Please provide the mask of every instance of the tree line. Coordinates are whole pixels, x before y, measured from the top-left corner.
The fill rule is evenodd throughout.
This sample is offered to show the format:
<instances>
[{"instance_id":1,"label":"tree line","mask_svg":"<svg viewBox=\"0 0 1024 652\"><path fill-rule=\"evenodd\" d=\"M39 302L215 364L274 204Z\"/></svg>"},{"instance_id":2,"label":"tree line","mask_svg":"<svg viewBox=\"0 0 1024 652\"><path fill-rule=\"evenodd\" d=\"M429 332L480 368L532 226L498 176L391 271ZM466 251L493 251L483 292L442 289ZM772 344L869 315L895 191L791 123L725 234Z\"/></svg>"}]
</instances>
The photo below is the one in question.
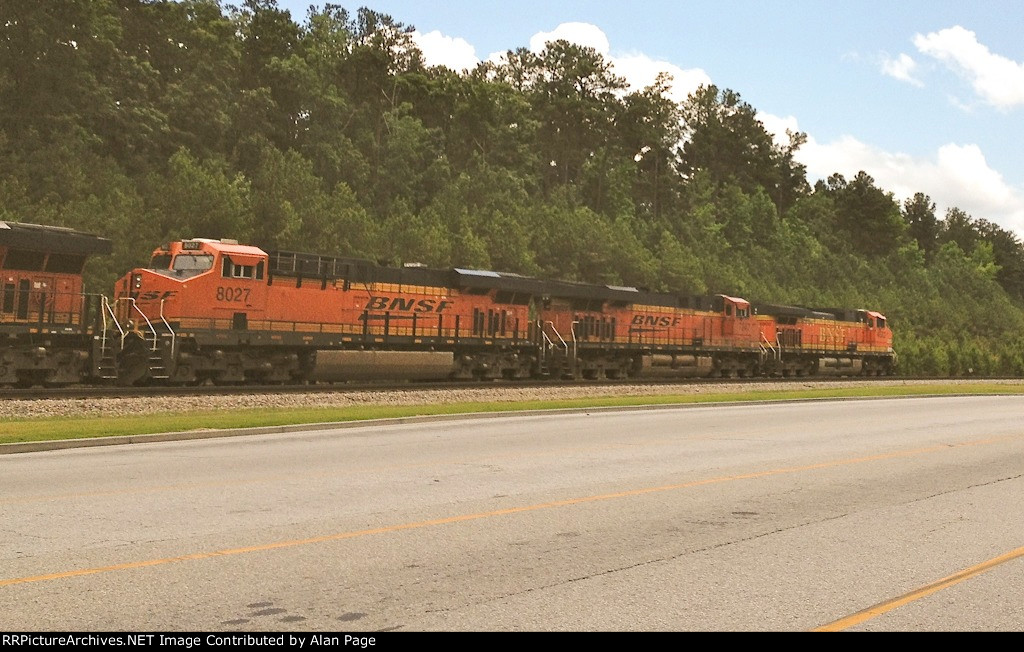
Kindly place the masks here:
<instances>
[{"instance_id":1,"label":"tree line","mask_svg":"<svg viewBox=\"0 0 1024 652\"><path fill-rule=\"evenodd\" d=\"M631 90L600 52L564 41L550 42L542 51L510 50L500 63L484 62L464 72L427 66L406 24L366 7L352 13L337 5L314 6L298 20L271 0L246 0L236 7L213 0L9 0L0 32L0 220L65 225L111 237L115 255L92 263L86 276L92 291L107 291L118 274L145 261L155 245L180 237L232 238L261 246L369 258L383 263L473 267L596 283L622 284L685 294L730 293L756 301L879 309L891 319L904 373L1024 374L1024 247L1013 233L954 207L939 217L932 199L921 192L901 203L863 171L849 180L838 174L812 184L796 156L807 136L792 132L784 144L773 139L738 92L707 84L679 104L670 99L672 79L664 74L643 90Z\"/></svg>"}]
</instances>

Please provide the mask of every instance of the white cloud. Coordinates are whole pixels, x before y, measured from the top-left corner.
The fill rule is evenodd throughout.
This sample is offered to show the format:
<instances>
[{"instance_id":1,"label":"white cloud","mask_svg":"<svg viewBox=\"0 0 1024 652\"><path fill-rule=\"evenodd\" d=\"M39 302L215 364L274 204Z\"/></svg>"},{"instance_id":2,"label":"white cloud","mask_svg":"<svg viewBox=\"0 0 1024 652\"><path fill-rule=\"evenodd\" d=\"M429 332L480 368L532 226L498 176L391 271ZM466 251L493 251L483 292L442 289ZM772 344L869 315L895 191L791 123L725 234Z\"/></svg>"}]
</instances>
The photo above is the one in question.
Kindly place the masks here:
<instances>
[{"instance_id":1,"label":"white cloud","mask_svg":"<svg viewBox=\"0 0 1024 652\"><path fill-rule=\"evenodd\" d=\"M634 53L625 55L609 57L616 73L627 80L631 91L640 90L654 83L659 73L666 72L672 76L671 89L667 97L678 103L685 101L688 95L697 90L698 86L710 84L712 80L703 69L685 69L664 61L656 60L639 53Z\"/></svg>"},{"instance_id":2,"label":"white cloud","mask_svg":"<svg viewBox=\"0 0 1024 652\"><path fill-rule=\"evenodd\" d=\"M443 35L440 31L435 30L424 34L415 31L411 34L413 41L423 54L427 66L445 66L457 72L474 69L479 62L473 45L461 38Z\"/></svg>"},{"instance_id":3,"label":"white cloud","mask_svg":"<svg viewBox=\"0 0 1024 652\"><path fill-rule=\"evenodd\" d=\"M960 26L955 26L935 32L914 37L914 44L921 53L933 57L970 81L976 93L990 105L1005 110L1024 104L1024 65L992 52L978 41L975 33Z\"/></svg>"},{"instance_id":4,"label":"white cloud","mask_svg":"<svg viewBox=\"0 0 1024 652\"><path fill-rule=\"evenodd\" d=\"M673 101L681 102L701 85L711 83L710 77L701 69L684 69L672 63L654 59L642 53L613 54L607 37L601 29L592 23L562 23L552 31L535 34L530 40L530 49L535 52L540 52L548 42L555 40L564 40L586 47L591 47L612 64L614 73L626 79L630 91L641 90L655 82L659 73L666 72L672 76L671 91L667 94Z\"/></svg>"},{"instance_id":5,"label":"white cloud","mask_svg":"<svg viewBox=\"0 0 1024 652\"><path fill-rule=\"evenodd\" d=\"M901 202L920 192L925 193L936 203L938 218L943 218L948 208L958 207L977 219L987 219L1024 237L1024 191L1008 184L999 172L990 167L980 148L975 144L960 145L952 143L941 146L932 157L924 159L886 151L859 141L851 136L845 136L828 143L821 143L809 136L807 142L796 154L797 160L806 166L810 182L838 173L850 180L862 169L873 178L877 187L890 192ZM795 118L758 115L767 129L777 135L787 128L797 131Z\"/></svg>"},{"instance_id":6,"label":"white cloud","mask_svg":"<svg viewBox=\"0 0 1024 652\"><path fill-rule=\"evenodd\" d=\"M916 62L907 54L901 53L895 60L885 55L882 61L881 69L884 74L919 87L923 87L923 82L913 76L917 66Z\"/></svg>"},{"instance_id":7,"label":"white cloud","mask_svg":"<svg viewBox=\"0 0 1024 652\"><path fill-rule=\"evenodd\" d=\"M823 179L837 172L850 179L863 170L873 177L878 187L892 192L901 202L919 191L930 196L937 206L939 218L951 207L957 207L977 218L990 220L1024 237L1024 189L1009 185L998 171L991 168L978 145L945 144L930 158L916 158L906 154L889 152L846 136L829 143L820 143L809 135L806 144L797 151L797 160L807 166L809 180ZM1007 108L1024 102L1024 67L991 53L977 42L972 32L956 27L915 39L915 44L922 53L958 67L973 80L976 91L993 105ZM625 77L633 90L652 84L660 71L673 75L672 100L681 101L700 85L711 83L710 77L701 69L685 69L640 53L613 54L607 37L601 29L588 23L564 23L549 32L537 33L530 41L530 49L540 51L549 40L562 39L594 49L612 63L615 73ZM428 65L444 65L455 70L472 69L479 61L472 46L461 38L452 38L435 31L425 35L414 34L417 44L423 52ZM800 132L796 117L759 114L759 118L779 144L788 144L787 130ZM917 67L911 56L901 55L882 64L884 73L912 84L921 84L914 75ZM494 53L488 59L499 62L505 53Z\"/></svg>"},{"instance_id":8,"label":"white cloud","mask_svg":"<svg viewBox=\"0 0 1024 652\"><path fill-rule=\"evenodd\" d=\"M684 69L672 63L651 58L641 53L612 55L607 35L599 28L591 23L561 23L551 32L539 32L530 39L529 46L532 51L540 52L549 41L564 40L586 47L591 47L612 64L614 73L625 78L631 91L641 90L654 83L659 73L666 72L672 76L671 90L668 95L674 101L681 102L701 85L711 83L710 77L702 69ZM472 70L480 61L473 46L461 38L447 36L436 30L425 34L413 32L413 40L421 51L428 66L445 66L455 71ZM490 55L487 60L498 64L504 60L505 52L497 52Z\"/></svg>"},{"instance_id":9,"label":"white cloud","mask_svg":"<svg viewBox=\"0 0 1024 652\"><path fill-rule=\"evenodd\" d=\"M788 116L784 118L770 114L763 113L759 113L755 116L762 124L767 132L773 136L773 140L777 146L787 146L789 143L789 138L786 130L795 133L800 131L797 120L794 116Z\"/></svg>"},{"instance_id":10,"label":"white cloud","mask_svg":"<svg viewBox=\"0 0 1024 652\"><path fill-rule=\"evenodd\" d=\"M594 49L600 54L607 56L610 51L610 45L606 35L602 30L593 24L572 22L570 23L563 23L550 32L540 32L531 37L529 45L530 50L534 52L540 52L549 41L563 40Z\"/></svg>"}]
</instances>

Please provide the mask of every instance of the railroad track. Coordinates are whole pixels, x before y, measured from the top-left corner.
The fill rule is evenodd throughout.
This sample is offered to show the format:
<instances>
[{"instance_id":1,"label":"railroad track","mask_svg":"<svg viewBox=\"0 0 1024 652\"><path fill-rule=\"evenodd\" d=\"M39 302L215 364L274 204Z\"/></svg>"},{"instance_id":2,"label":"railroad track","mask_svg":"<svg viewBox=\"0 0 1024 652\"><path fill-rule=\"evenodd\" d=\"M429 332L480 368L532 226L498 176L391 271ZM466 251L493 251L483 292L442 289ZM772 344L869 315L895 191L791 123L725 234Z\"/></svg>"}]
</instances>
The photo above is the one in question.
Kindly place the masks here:
<instances>
[{"instance_id":1,"label":"railroad track","mask_svg":"<svg viewBox=\"0 0 1024 652\"><path fill-rule=\"evenodd\" d=\"M170 397L183 396L223 396L265 394L304 394L410 390L414 391L433 390L523 388L557 388L587 386L598 387L687 385L716 384L769 383L781 386L823 382L864 382L881 384L902 381L922 382L927 381L942 382L946 381L1019 380L1011 377L971 378L960 377L954 378L896 376L882 377L848 377L804 376L789 378L705 378L599 380L574 381L552 380L522 381L405 382L347 383L295 385L242 385L220 386L213 385L178 387L154 386L148 387L80 386L56 388L0 388L0 400L68 400L102 398Z\"/></svg>"}]
</instances>

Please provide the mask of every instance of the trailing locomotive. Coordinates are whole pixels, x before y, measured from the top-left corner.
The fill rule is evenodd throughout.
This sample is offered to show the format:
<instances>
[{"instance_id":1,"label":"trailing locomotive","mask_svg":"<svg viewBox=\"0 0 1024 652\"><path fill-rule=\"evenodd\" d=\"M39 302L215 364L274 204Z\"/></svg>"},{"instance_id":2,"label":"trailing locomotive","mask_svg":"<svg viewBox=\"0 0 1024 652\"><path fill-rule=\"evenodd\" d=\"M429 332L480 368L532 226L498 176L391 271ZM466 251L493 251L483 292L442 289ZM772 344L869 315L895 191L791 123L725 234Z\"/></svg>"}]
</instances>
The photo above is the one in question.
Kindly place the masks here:
<instances>
[{"instance_id":1,"label":"trailing locomotive","mask_svg":"<svg viewBox=\"0 0 1024 652\"><path fill-rule=\"evenodd\" d=\"M691 297L627 287L540 280L515 274L457 268L438 271L420 266L384 267L365 260L262 249L228 240L186 239L158 247L147 266L131 270L116 283L112 299L82 292L82 268L88 256L111 253L110 240L70 229L0 222L0 385L61 385L74 383L165 384L309 383L383 379L472 379L886 375L894 372L892 333L883 314L868 310L815 309L752 303L733 296Z\"/></svg>"},{"instance_id":2,"label":"trailing locomotive","mask_svg":"<svg viewBox=\"0 0 1024 652\"><path fill-rule=\"evenodd\" d=\"M883 314L867 310L817 310L765 304L753 306L744 299L729 296L693 297L643 291L636 288L547 281L512 274L466 269L435 270L416 266L382 267L363 260L260 249L226 240L193 239L174 242L155 251L149 267L130 271L115 287L118 322L124 329L118 365L120 382L213 383L280 383L382 379L588 378L831 375L881 375L893 372L892 333Z\"/></svg>"},{"instance_id":3,"label":"trailing locomotive","mask_svg":"<svg viewBox=\"0 0 1024 652\"><path fill-rule=\"evenodd\" d=\"M98 368L107 351L113 356L114 342L101 339L105 324L112 325L113 314L104 314L105 305L103 296L83 294L82 273L88 255L110 254L112 246L111 240L66 228L0 221L0 385L56 385L76 383L88 378L113 378L113 368Z\"/></svg>"}]
</instances>

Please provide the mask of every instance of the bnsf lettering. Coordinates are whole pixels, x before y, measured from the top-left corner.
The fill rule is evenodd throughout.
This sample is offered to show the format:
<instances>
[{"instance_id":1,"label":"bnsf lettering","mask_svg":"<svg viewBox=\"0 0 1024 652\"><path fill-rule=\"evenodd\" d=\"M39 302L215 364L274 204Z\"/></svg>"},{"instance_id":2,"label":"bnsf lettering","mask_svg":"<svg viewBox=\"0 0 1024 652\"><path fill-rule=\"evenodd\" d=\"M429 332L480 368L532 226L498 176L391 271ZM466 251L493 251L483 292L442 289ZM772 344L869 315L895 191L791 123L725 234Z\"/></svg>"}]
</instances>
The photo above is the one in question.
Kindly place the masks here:
<instances>
[{"instance_id":1,"label":"bnsf lettering","mask_svg":"<svg viewBox=\"0 0 1024 652\"><path fill-rule=\"evenodd\" d=\"M177 294L177 291L166 291L162 292L158 291L148 291L142 293L134 292L130 293L130 296L141 301L150 301L165 300L170 298Z\"/></svg>"},{"instance_id":2,"label":"bnsf lettering","mask_svg":"<svg viewBox=\"0 0 1024 652\"><path fill-rule=\"evenodd\" d=\"M658 316L642 315L635 315L631 323L634 326L659 327L666 328L679 326L681 322L681 317Z\"/></svg>"},{"instance_id":3,"label":"bnsf lettering","mask_svg":"<svg viewBox=\"0 0 1024 652\"><path fill-rule=\"evenodd\" d=\"M370 298L366 306L366 310L376 310L424 313L431 312L441 313L452 306L453 302L445 300L405 298L401 297L374 296Z\"/></svg>"}]
</instances>

